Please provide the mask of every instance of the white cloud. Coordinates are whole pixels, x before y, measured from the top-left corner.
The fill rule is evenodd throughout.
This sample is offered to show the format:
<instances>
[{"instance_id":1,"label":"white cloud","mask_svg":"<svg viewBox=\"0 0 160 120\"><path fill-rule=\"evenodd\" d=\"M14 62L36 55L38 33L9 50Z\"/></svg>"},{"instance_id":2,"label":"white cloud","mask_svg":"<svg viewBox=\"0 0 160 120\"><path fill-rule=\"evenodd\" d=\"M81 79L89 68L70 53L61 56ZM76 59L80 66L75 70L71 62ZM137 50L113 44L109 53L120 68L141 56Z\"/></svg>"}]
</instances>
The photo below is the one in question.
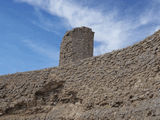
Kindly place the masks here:
<instances>
[{"instance_id":1,"label":"white cloud","mask_svg":"<svg viewBox=\"0 0 160 120\"><path fill-rule=\"evenodd\" d=\"M35 15L36 15L38 19L34 20L31 19L32 24L33 24L46 31L54 33L59 36L60 36L60 33L57 31L60 31L59 28L63 27L63 24L61 24L61 21L55 21L52 19L50 19L44 16L39 9L35 8Z\"/></svg>"},{"instance_id":2,"label":"white cloud","mask_svg":"<svg viewBox=\"0 0 160 120\"><path fill-rule=\"evenodd\" d=\"M138 16L136 21L133 21L132 18L118 19L118 12L114 10L115 11L109 12L105 12L105 13L100 10L89 8L87 6L83 6L72 0L17 0L20 2L25 2L29 4L44 10L53 15L55 15L61 18L65 19L65 21L68 25L72 27L83 26L87 26L92 28L95 33L95 41L100 43L100 45L95 48L95 55L101 54L112 50L121 48L126 46L135 41L138 39L145 37L143 36L149 34L152 31L159 28L151 27L149 28L147 34L146 34L146 30L144 29L145 33L141 33L142 36L137 36L133 34L138 33L138 29L143 26L155 21L160 20L159 16L160 14L158 11L156 16L155 13L155 9L151 9L153 8L153 6L150 7L152 8L147 10L139 17ZM132 42L128 40L133 40Z\"/></svg>"},{"instance_id":3,"label":"white cloud","mask_svg":"<svg viewBox=\"0 0 160 120\"><path fill-rule=\"evenodd\" d=\"M153 32L155 32L159 30L160 28L160 26L157 26Z\"/></svg>"}]
</instances>

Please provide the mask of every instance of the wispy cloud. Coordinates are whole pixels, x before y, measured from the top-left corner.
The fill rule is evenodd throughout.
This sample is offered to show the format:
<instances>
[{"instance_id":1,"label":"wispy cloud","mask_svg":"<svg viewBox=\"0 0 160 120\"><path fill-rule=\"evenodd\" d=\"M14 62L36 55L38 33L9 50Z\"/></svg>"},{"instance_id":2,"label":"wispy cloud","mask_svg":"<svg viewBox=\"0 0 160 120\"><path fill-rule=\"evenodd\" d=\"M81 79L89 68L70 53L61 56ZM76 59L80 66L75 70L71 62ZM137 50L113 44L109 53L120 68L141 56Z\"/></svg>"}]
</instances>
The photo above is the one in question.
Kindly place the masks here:
<instances>
[{"instance_id":1,"label":"wispy cloud","mask_svg":"<svg viewBox=\"0 0 160 120\"><path fill-rule=\"evenodd\" d=\"M112 50L121 48L131 44L132 43L141 39L146 35L150 34L152 30L153 32L160 24L160 17L159 19L160 13L156 8L158 6L153 4L149 8L142 12L140 16L137 16L136 20L131 17L127 17L122 19L119 19L118 11L116 10L106 12L102 12L102 11L103 10L90 8L86 6L82 6L82 5L72 0L16 0L20 2L25 2L38 8L42 9L55 16L57 16L63 19L65 19L65 21L70 27L85 26L91 27L95 33L95 41L100 43L99 44L95 49L95 55L101 54ZM157 5L159 0L154 0L152 1L157 1ZM151 25L148 27L149 23Z\"/></svg>"},{"instance_id":2,"label":"wispy cloud","mask_svg":"<svg viewBox=\"0 0 160 120\"><path fill-rule=\"evenodd\" d=\"M41 11L37 8L35 8L35 15L36 15L38 19L34 20L31 20L32 24L33 24L46 31L54 33L59 36L60 36L59 30L60 26L62 26L61 22L59 21L54 21L54 19L48 18L43 15Z\"/></svg>"},{"instance_id":3,"label":"wispy cloud","mask_svg":"<svg viewBox=\"0 0 160 120\"><path fill-rule=\"evenodd\" d=\"M55 49L52 47L51 49L47 44L47 46L43 44L43 45L39 43L34 42L30 40L24 40L21 42L25 43L26 46L30 48L30 49L43 56L48 57L48 58L53 60L54 61L58 61L59 52Z\"/></svg>"},{"instance_id":4,"label":"wispy cloud","mask_svg":"<svg viewBox=\"0 0 160 120\"><path fill-rule=\"evenodd\" d=\"M159 3L160 3L160 0L152 0Z\"/></svg>"}]
</instances>

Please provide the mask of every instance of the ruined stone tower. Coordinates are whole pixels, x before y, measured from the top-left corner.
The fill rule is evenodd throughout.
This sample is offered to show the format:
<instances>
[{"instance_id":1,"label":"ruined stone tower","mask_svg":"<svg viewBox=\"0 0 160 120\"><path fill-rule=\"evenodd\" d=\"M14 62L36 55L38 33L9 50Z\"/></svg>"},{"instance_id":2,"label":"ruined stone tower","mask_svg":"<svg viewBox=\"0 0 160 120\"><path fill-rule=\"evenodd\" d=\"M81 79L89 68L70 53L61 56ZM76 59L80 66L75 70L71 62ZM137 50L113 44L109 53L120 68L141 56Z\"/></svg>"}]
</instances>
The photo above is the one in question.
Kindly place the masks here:
<instances>
[{"instance_id":1,"label":"ruined stone tower","mask_svg":"<svg viewBox=\"0 0 160 120\"><path fill-rule=\"evenodd\" d=\"M77 62L82 59L90 57L94 56L93 55L93 43L94 33L90 28L84 27L80 27L78 28L74 28L73 30L66 32L65 37L64 35L63 40L61 44L60 53L60 58L59 65L63 65L71 62Z\"/></svg>"}]
</instances>

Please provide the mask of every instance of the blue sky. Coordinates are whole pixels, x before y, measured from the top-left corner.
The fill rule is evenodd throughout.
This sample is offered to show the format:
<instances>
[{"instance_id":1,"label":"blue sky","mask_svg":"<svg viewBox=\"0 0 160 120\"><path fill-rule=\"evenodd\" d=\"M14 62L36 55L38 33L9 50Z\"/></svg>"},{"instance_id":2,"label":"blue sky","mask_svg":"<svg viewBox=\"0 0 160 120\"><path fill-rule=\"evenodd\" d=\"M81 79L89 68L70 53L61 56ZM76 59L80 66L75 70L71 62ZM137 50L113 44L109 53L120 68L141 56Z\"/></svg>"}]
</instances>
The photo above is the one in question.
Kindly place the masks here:
<instances>
[{"instance_id":1,"label":"blue sky","mask_svg":"<svg viewBox=\"0 0 160 120\"><path fill-rule=\"evenodd\" d=\"M94 55L98 55L128 46L133 44L141 40L150 35L160 28L160 0L1 0L0 3L0 57L0 75L4 74L34 70L45 68L49 67L58 66L60 45L63 36L66 31L71 29L75 27L86 26L91 27L95 34L95 38Z\"/></svg>"}]
</instances>

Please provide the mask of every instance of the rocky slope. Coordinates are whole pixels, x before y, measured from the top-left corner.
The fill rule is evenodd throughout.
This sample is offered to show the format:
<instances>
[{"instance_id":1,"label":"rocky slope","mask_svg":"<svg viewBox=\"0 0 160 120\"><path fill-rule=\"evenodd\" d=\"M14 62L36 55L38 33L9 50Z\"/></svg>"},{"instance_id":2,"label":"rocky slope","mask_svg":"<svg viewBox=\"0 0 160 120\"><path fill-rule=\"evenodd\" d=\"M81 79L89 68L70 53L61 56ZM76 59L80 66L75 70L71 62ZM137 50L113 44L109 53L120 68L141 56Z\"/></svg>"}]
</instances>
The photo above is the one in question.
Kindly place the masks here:
<instances>
[{"instance_id":1,"label":"rocky slope","mask_svg":"<svg viewBox=\"0 0 160 120\"><path fill-rule=\"evenodd\" d=\"M36 71L32 71L23 73L16 73L16 74L0 76L0 120L116 120L159 120L160 118L160 31L159 31L142 41L134 45L121 50L115 51L103 55L85 59L76 64L68 64L63 66Z\"/></svg>"}]
</instances>

